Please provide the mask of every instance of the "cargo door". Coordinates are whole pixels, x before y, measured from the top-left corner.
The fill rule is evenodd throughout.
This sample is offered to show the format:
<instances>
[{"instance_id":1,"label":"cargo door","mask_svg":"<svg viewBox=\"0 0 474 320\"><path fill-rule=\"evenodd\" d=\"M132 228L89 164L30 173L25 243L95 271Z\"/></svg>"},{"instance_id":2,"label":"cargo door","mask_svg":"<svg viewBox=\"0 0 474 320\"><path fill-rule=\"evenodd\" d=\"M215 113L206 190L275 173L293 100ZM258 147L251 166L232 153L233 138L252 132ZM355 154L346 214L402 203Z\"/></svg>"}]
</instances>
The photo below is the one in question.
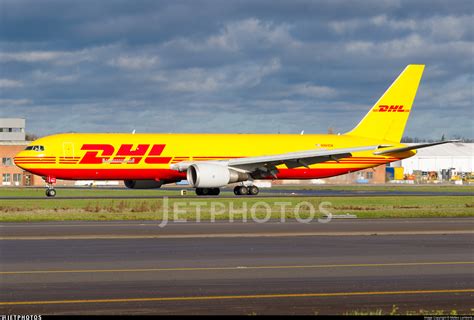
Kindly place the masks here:
<instances>
[{"instance_id":1,"label":"cargo door","mask_svg":"<svg viewBox=\"0 0 474 320\"><path fill-rule=\"evenodd\" d=\"M75 156L74 144L71 142L63 142L63 153L61 158L60 159L60 163L63 164L73 164L77 163L78 159Z\"/></svg>"}]
</instances>

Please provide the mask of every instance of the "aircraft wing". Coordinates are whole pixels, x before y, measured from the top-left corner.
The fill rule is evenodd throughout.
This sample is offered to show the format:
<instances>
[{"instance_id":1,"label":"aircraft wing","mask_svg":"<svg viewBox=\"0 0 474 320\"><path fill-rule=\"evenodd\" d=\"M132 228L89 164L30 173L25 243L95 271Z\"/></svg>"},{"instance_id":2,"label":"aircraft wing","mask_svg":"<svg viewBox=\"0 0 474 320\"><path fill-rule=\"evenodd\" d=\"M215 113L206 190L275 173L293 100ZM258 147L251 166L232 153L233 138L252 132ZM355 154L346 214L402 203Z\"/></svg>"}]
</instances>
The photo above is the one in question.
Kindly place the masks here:
<instances>
[{"instance_id":1,"label":"aircraft wing","mask_svg":"<svg viewBox=\"0 0 474 320\"><path fill-rule=\"evenodd\" d=\"M383 155L396 153L408 151L427 147L448 143L453 143L461 141L459 140L448 140L444 141L436 142L432 143L428 143L413 145L405 147L390 149L379 151L374 152L374 155Z\"/></svg>"},{"instance_id":2,"label":"aircraft wing","mask_svg":"<svg viewBox=\"0 0 474 320\"><path fill-rule=\"evenodd\" d=\"M357 152L373 150L377 149L378 146L362 146L364 147L344 148L328 150L324 149L310 150L280 154L263 156L249 157L225 160L212 161L215 163L225 164L230 168L245 172L258 172L265 174L275 175L279 172L275 167L284 163L288 168L307 167L313 164L334 160L336 161L341 158L351 157L353 152ZM171 165L171 168L179 171L184 171L191 165L196 162L191 161L189 162L183 162Z\"/></svg>"}]
</instances>

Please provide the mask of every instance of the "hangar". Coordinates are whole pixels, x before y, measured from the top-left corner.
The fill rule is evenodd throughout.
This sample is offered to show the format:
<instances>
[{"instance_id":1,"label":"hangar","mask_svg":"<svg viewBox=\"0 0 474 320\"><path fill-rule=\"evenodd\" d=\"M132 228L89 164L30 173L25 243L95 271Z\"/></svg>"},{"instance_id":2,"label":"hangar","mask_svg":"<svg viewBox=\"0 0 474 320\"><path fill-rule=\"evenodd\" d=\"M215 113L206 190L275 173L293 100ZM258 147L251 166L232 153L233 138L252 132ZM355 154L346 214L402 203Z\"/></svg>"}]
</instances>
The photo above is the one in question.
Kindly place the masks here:
<instances>
[{"instance_id":1,"label":"hangar","mask_svg":"<svg viewBox=\"0 0 474 320\"><path fill-rule=\"evenodd\" d=\"M469 183L474 183L474 143L451 143L418 150L417 155L392 164L391 166L395 167L399 166L404 168L405 177L420 183L425 182L446 182L451 181L458 184Z\"/></svg>"},{"instance_id":2,"label":"hangar","mask_svg":"<svg viewBox=\"0 0 474 320\"><path fill-rule=\"evenodd\" d=\"M452 143L450 144L439 145L428 148L419 149L415 156L400 161L401 165L405 170L405 174L411 174L415 171L433 171L440 172L449 169L459 172L474 172L474 143Z\"/></svg>"},{"instance_id":3,"label":"hangar","mask_svg":"<svg viewBox=\"0 0 474 320\"><path fill-rule=\"evenodd\" d=\"M439 145L418 150L417 154L413 157L392 163L388 166L383 165L378 167L364 170L330 178L314 180L308 182L314 184L383 184L387 182L416 184L417 183L445 183L454 182L459 184L466 183L474 183L474 143L452 143L450 144ZM274 184L307 184L307 181L301 181L292 180L288 181L275 181ZM400 174L394 174L394 172L400 172ZM409 143L406 145L414 145Z\"/></svg>"}]
</instances>

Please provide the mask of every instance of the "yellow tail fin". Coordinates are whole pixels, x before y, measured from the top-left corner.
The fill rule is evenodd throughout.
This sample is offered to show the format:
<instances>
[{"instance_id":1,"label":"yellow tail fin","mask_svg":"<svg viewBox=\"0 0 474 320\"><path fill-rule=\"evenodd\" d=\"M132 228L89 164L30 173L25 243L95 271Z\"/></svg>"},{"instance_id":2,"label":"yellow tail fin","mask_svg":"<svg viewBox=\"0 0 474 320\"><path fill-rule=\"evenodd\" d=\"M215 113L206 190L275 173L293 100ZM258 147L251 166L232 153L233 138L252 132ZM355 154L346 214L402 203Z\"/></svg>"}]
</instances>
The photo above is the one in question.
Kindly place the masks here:
<instances>
[{"instance_id":1,"label":"yellow tail fin","mask_svg":"<svg viewBox=\"0 0 474 320\"><path fill-rule=\"evenodd\" d=\"M400 142L404 131L421 78L424 69L424 65L408 65L405 69L392 84L361 121L353 130L346 134L350 135L378 139L396 142Z\"/></svg>"}]
</instances>

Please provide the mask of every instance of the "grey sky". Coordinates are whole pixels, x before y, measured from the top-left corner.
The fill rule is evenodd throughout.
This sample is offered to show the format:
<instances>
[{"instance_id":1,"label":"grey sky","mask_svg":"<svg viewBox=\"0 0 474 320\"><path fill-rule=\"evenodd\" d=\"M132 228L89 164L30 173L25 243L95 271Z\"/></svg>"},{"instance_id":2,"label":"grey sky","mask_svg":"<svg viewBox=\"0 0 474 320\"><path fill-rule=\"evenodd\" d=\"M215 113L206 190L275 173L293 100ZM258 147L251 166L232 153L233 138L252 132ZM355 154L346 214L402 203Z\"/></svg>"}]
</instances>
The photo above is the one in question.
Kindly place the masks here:
<instances>
[{"instance_id":1,"label":"grey sky","mask_svg":"<svg viewBox=\"0 0 474 320\"><path fill-rule=\"evenodd\" d=\"M126 132L135 129L139 132L278 132L296 133L304 130L308 133L326 132L329 126L342 133L355 125L408 63L426 63L425 72L407 128L406 135L430 138L458 135L473 138L474 3L470 1L209 1L49 1L0 0L0 117L27 117L28 131L42 135L60 132Z\"/></svg>"}]
</instances>

